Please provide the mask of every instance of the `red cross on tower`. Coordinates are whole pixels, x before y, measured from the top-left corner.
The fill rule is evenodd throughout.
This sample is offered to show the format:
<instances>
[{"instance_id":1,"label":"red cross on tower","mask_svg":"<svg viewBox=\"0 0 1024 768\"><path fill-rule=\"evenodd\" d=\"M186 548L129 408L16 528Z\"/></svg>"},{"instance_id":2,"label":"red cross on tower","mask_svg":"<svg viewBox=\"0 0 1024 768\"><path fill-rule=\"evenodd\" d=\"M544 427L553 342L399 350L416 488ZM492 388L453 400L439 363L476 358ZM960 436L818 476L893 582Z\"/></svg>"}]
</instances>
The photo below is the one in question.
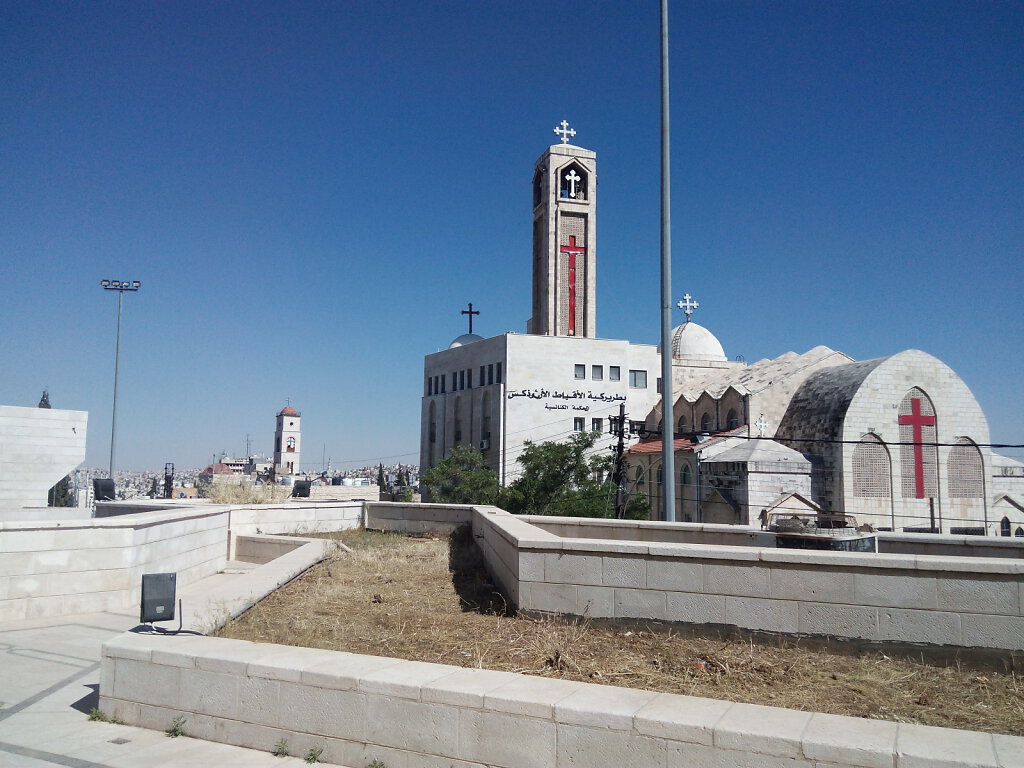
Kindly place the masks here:
<instances>
[{"instance_id":1,"label":"red cross on tower","mask_svg":"<svg viewBox=\"0 0 1024 768\"><path fill-rule=\"evenodd\" d=\"M576 295L576 256L585 254L585 248L576 245L576 236L569 236L569 244L560 246L560 251L568 255L568 329L569 335L575 335Z\"/></svg>"},{"instance_id":2,"label":"red cross on tower","mask_svg":"<svg viewBox=\"0 0 1024 768\"><path fill-rule=\"evenodd\" d=\"M924 459L922 441L922 427L927 426L935 426L935 417L921 414L921 398L911 398L911 414L899 416L898 424L912 426L913 430L914 458L914 465L916 498L925 498Z\"/></svg>"}]
</instances>

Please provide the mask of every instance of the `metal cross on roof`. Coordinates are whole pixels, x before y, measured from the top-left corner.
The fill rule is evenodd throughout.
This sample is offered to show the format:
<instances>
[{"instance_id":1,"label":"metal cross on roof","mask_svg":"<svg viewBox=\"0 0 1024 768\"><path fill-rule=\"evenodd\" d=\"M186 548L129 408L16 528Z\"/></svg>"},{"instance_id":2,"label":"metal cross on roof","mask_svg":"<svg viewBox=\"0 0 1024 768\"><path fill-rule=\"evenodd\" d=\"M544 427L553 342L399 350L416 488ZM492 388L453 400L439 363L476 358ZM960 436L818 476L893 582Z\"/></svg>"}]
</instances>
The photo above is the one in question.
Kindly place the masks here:
<instances>
[{"instance_id":1,"label":"metal cross on roof","mask_svg":"<svg viewBox=\"0 0 1024 768\"><path fill-rule=\"evenodd\" d=\"M689 322L694 309L698 308L700 306L698 302L692 300L690 295L688 293L684 295L684 300L677 302L677 307L684 310L687 318L687 322Z\"/></svg>"},{"instance_id":2,"label":"metal cross on roof","mask_svg":"<svg viewBox=\"0 0 1024 768\"><path fill-rule=\"evenodd\" d=\"M769 425L765 418L764 414L761 414L757 422L755 422L755 426L757 426L759 431L759 436L764 437L767 429Z\"/></svg>"},{"instance_id":3,"label":"metal cross on roof","mask_svg":"<svg viewBox=\"0 0 1024 768\"><path fill-rule=\"evenodd\" d=\"M553 129L553 132L560 137L563 144L569 144L569 137L574 137L576 133L575 129L569 128L569 123L565 120L560 122L560 126Z\"/></svg>"},{"instance_id":4,"label":"metal cross on roof","mask_svg":"<svg viewBox=\"0 0 1024 768\"><path fill-rule=\"evenodd\" d=\"M473 304L470 302L468 305L468 310L462 310L460 314L469 315L469 333L472 334L473 332L473 315L479 315L481 311L473 311Z\"/></svg>"}]
</instances>

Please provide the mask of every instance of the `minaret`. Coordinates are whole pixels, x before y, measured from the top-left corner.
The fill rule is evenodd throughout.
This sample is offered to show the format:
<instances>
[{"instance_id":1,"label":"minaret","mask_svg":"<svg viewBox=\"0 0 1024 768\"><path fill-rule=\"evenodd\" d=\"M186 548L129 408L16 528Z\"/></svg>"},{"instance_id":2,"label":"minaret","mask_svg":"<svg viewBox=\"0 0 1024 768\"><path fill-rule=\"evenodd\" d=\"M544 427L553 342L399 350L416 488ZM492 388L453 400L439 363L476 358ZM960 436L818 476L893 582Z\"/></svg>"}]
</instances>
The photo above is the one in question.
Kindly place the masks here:
<instances>
[{"instance_id":1,"label":"minaret","mask_svg":"<svg viewBox=\"0 0 1024 768\"><path fill-rule=\"evenodd\" d=\"M274 449L274 462L275 472L279 475L294 475L300 471L300 453L301 443L300 424L301 414L288 404L277 414Z\"/></svg>"},{"instance_id":2,"label":"minaret","mask_svg":"<svg viewBox=\"0 0 1024 768\"><path fill-rule=\"evenodd\" d=\"M596 153L568 143L575 132L564 120L554 131L563 142L552 146L536 161L533 182L533 295L532 316L527 326L527 333L544 335L596 337Z\"/></svg>"}]
</instances>

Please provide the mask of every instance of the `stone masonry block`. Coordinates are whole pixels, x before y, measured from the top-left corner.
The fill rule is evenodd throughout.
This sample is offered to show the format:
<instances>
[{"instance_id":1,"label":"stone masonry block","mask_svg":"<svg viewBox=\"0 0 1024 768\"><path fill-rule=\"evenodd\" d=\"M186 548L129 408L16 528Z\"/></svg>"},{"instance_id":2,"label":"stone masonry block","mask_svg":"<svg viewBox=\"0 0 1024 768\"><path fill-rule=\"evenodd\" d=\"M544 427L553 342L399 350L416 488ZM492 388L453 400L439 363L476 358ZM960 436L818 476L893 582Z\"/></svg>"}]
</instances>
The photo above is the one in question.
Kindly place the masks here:
<instances>
[{"instance_id":1,"label":"stone masonry block","mask_svg":"<svg viewBox=\"0 0 1024 768\"><path fill-rule=\"evenodd\" d=\"M288 730L300 731L343 739L366 740L369 699L365 695L352 691L326 689L297 683L280 682L280 715L275 726Z\"/></svg>"},{"instance_id":2,"label":"stone masonry block","mask_svg":"<svg viewBox=\"0 0 1024 768\"><path fill-rule=\"evenodd\" d=\"M487 711L461 710L459 725L459 757L464 760L477 761L493 766L514 766L518 768L550 768L556 765L556 725L553 721Z\"/></svg>"},{"instance_id":3,"label":"stone masonry block","mask_svg":"<svg viewBox=\"0 0 1024 768\"><path fill-rule=\"evenodd\" d=\"M421 690L421 699L426 702L468 707L482 708L486 694L502 686L517 680L518 676L514 673L472 668L449 668L451 674L423 683Z\"/></svg>"},{"instance_id":4,"label":"stone masonry block","mask_svg":"<svg viewBox=\"0 0 1024 768\"><path fill-rule=\"evenodd\" d=\"M568 768L572 766L584 766L588 768L621 768L625 766L641 766L653 768L660 768L666 764L666 745L664 740L627 732L585 727L574 725L558 724L557 729L557 753L555 765L559 768Z\"/></svg>"},{"instance_id":5,"label":"stone masonry block","mask_svg":"<svg viewBox=\"0 0 1024 768\"><path fill-rule=\"evenodd\" d=\"M643 557L639 555L611 555L602 557L602 582L605 586L637 588L646 588L647 584L646 571L646 563Z\"/></svg>"},{"instance_id":6,"label":"stone masonry block","mask_svg":"<svg viewBox=\"0 0 1024 768\"><path fill-rule=\"evenodd\" d=\"M486 694L483 707L487 710L552 720L555 705L584 686L584 683L558 679L529 676L517 676L514 680Z\"/></svg>"},{"instance_id":7,"label":"stone masonry block","mask_svg":"<svg viewBox=\"0 0 1024 768\"><path fill-rule=\"evenodd\" d=\"M235 675L207 672L193 669L181 672L180 695L180 705L181 709L202 714L237 719L239 677Z\"/></svg>"},{"instance_id":8,"label":"stone masonry block","mask_svg":"<svg viewBox=\"0 0 1024 768\"><path fill-rule=\"evenodd\" d=\"M667 592L667 610L665 618L670 621L674 621L699 624L711 623L722 624L726 623L726 602L727 598L723 595L676 592Z\"/></svg>"},{"instance_id":9,"label":"stone masonry block","mask_svg":"<svg viewBox=\"0 0 1024 768\"><path fill-rule=\"evenodd\" d=\"M704 564L704 580L703 591L707 593L751 597L770 597L770 567L759 563L729 563L713 562Z\"/></svg>"},{"instance_id":10,"label":"stone masonry block","mask_svg":"<svg viewBox=\"0 0 1024 768\"><path fill-rule=\"evenodd\" d=\"M998 760L1001 768L1024 768L1024 738L1005 735L993 735L993 743Z\"/></svg>"},{"instance_id":11,"label":"stone masonry block","mask_svg":"<svg viewBox=\"0 0 1024 768\"><path fill-rule=\"evenodd\" d=\"M665 619L667 612L667 595L664 591L645 589L624 589L616 588L614 595L615 618L626 618Z\"/></svg>"},{"instance_id":12,"label":"stone masonry block","mask_svg":"<svg viewBox=\"0 0 1024 768\"><path fill-rule=\"evenodd\" d=\"M609 587L579 586L576 594L577 600L575 614L592 618L611 618L615 616L614 601L615 588Z\"/></svg>"},{"instance_id":13,"label":"stone masonry block","mask_svg":"<svg viewBox=\"0 0 1024 768\"><path fill-rule=\"evenodd\" d=\"M871 607L800 602L799 605L798 632L815 635L829 635L837 637L872 639L879 639L878 620L879 608Z\"/></svg>"},{"instance_id":14,"label":"stone masonry block","mask_svg":"<svg viewBox=\"0 0 1024 768\"><path fill-rule=\"evenodd\" d=\"M419 699L421 686L443 677L449 676L454 668L447 665L403 660L400 664L389 666L367 673L360 678L358 688L361 692L417 700Z\"/></svg>"},{"instance_id":15,"label":"stone masonry block","mask_svg":"<svg viewBox=\"0 0 1024 768\"><path fill-rule=\"evenodd\" d=\"M701 563L690 559L678 558L657 558L647 561L647 584L649 588L683 592L702 592L704 587L704 580L703 567Z\"/></svg>"},{"instance_id":16,"label":"stone masonry block","mask_svg":"<svg viewBox=\"0 0 1024 768\"><path fill-rule=\"evenodd\" d=\"M556 703L554 709L554 720L560 724L575 725L631 732L635 714L646 705L658 697L659 693L611 686L588 684Z\"/></svg>"},{"instance_id":17,"label":"stone masonry block","mask_svg":"<svg viewBox=\"0 0 1024 768\"><path fill-rule=\"evenodd\" d=\"M239 678L238 716L240 720L278 728L279 718L280 681L257 678Z\"/></svg>"},{"instance_id":18,"label":"stone masonry block","mask_svg":"<svg viewBox=\"0 0 1024 768\"><path fill-rule=\"evenodd\" d=\"M714 745L718 747L762 754L796 758L802 757L802 738L811 717L810 713L786 709L739 703L735 703L714 726Z\"/></svg>"},{"instance_id":19,"label":"stone masonry block","mask_svg":"<svg viewBox=\"0 0 1024 768\"><path fill-rule=\"evenodd\" d=\"M849 765L867 768L892 768L898 725L889 722L814 713L803 735L802 748L804 756L811 759L841 765Z\"/></svg>"},{"instance_id":20,"label":"stone masonry block","mask_svg":"<svg viewBox=\"0 0 1024 768\"><path fill-rule=\"evenodd\" d=\"M372 743L435 755L459 757L459 708L441 704L419 702L379 695L369 695L366 704L366 740Z\"/></svg>"},{"instance_id":21,"label":"stone masonry block","mask_svg":"<svg viewBox=\"0 0 1024 768\"><path fill-rule=\"evenodd\" d=\"M362 676L384 668L403 664L402 660L388 657L379 657L345 653L335 653L332 657L308 667L302 671L300 679L303 684L342 690L355 690Z\"/></svg>"},{"instance_id":22,"label":"stone masonry block","mask_svg":"<svg viewBox=\"0 0 1024 768\"><path fill-rule=\"evenodd\" d=\"M177 709L180 703L180 668L159 665L127 659L117 659L115 664L113 697L161 707Z\"/></svg>"},{"instance_id":23,"label":"stone masonry block","mask_svg":"<svg viewBox=\"0 0 1024 768\"><path fill-rule=\"evenodd\" d=\"M949 573L940 575L937 579L939 605L945 610L968 613L1020 615L1019 592L1021 579L1013 577L998 577L990 575L975 577L968 576L955 578Z\"/></svg>"},{"instance_id":24,"label":"stone masonry block","mask_svg":"<svg viewBox=\"0 0 1024 768\"><path fill-rule=\"evenodd\" d=\"M565 613L570 614L575 611L577 594L577 587L573 584L532 583L529 593L529 609L554 613Z\"/></svg>"},{"instance_id":25,"label":"stone masonry block","mask_svg":"<svg viewBox=\"0 0 1024 768\"><path fill-rule=\"evenodd\" d=\"M899 768L978 768L998 765L991 735L984 733L932 727L913 724L900 724L896 740L896 754Z\"/></svg>"},{"instance_id":26,"label":"stone masonry block","mask_svg":"<svg viewBox=\"0 0 1024 768\"><path fill-rule=\"evenodd\" d=\"M544 581L544 562L546 555L539 553L527 552L523 552L518 555L518 576L521 580L530 581Z\"/></svg>"},{"instance_id":27,"label":"stone masonry block","mask_svg":"<svg viewBox=\"0 0 1024 768\"><path fill-rule=\"evenodd\" d=\"M935 610L939 608L936 580L934 573L919 574L902 571L889 571L881 570L855 572L855 585L854 600L856 604L903 608L918 608Z\"/></svg>"},{"instance_id":28,"label":"stone masonry block","mask_svg":"<svg viewBox=\"0 0 1024 768\"><path fill-rule=\"evenodd\" d=\"M789 757L772 756L745 751L726 749L698 744L673 742L666 743L666 768L673 768L853 768L849 766L838 766Z\"/></svg>"},{"instance_id":29,"label":"stone masonry block","mask_svg":"<svg viewBox=\"0 0 1024 768\"><path fill-rule=\"evenodd\" d=\"M598 556L592 556L577 554L549 553L544 555L545 561L545 582L577 585L581 584L600 586L602 577L602 558Z\"/></svg>"},{"instance_id":30,"label":"stone masonry block","mask_svg":"<svg viewBox=\"0 0 1024 768\"><path fill-rule=\"evenodd\" d=\"M772 598L797 600L813 602L842 603L849 604L854 600L854 575L840 570L827 571L820 569L793 568L780 564L773 564L770 576L770 589Z\"/></svg>"},{"instance_id":31,"label":"stone masonry block","mask_svg":"<svg viewBox=\"0 0 1024 768\"><path fill-rule=\"evenodd\" d=\"M774 600L754 598L734 597L726 597L726 623L749 629L794 633L799 630L799 603L795 601Z\"/></svg>"},{"instance_id":32,"label":"stone masonry block","mask_svg":"<svg viewBox=\"0 0 1024 768\"><path fill-rule=\"evenodd\" d=\"M715 726L729 708L733 706L732 702L661 693L637 711L634 717L634 726L637 732L641 734L697 744L712 745Z\"/></svg>"},{"instance_id":33,"label":"stone masonry block","mask_svg":"<svg viewBox=\"0 0 1024 768\"><path fill-rule=\"evenodd\" d=\"M979 614L960 614L961 632L961 641L963 645L970 647L996 648L1003 649L1024 650L1024 616L995 616Z\"/></svg>"},{"instance_id":34,"label":"stone masonry block","mask_svg":"<svg viewBox=\"0 0 1024 768\"><path fill-rule=\"evenodd\" d=\"M907 642L924 642L945 645L961 645L961 618L959 614L942 612L934 610L913 610L893 608L879 610L879 639Z\"/></svg>"}]
</instances>

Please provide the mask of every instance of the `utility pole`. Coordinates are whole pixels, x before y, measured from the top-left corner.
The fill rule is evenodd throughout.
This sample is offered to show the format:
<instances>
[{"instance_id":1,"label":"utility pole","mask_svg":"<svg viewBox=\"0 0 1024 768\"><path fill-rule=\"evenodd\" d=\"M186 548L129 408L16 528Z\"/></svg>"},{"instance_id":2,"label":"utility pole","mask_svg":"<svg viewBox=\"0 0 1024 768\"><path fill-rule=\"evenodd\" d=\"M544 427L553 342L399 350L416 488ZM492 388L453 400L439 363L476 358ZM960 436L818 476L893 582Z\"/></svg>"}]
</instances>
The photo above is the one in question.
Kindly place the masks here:
<instances>
[{"instance_id":1,"label":"utility pole","mask_svg":"<svg viewBox=\"0 0 1024 768\"><path fill-rule=\"evenodd\" d=\"M620 403L619 408L618 427L617 431L618 437L615 453L613 480L616 486L616 519L623 519L625 512L624 471L623 460L625 423L625 403Z\"/></svg>"},{"instance_id":2,"label":"utility pole","mask_svg":"<svg viewBox=\"0 0 1024 768\"><path fill-rule=\"evenodd\" d=\"M671 325L671 235L670 158L668 0L661 0L661 319L662 419L662 455L663 481L662 485L663 519L668 522L676 522L672 380Z\"/></svg>"}]
</instances>

